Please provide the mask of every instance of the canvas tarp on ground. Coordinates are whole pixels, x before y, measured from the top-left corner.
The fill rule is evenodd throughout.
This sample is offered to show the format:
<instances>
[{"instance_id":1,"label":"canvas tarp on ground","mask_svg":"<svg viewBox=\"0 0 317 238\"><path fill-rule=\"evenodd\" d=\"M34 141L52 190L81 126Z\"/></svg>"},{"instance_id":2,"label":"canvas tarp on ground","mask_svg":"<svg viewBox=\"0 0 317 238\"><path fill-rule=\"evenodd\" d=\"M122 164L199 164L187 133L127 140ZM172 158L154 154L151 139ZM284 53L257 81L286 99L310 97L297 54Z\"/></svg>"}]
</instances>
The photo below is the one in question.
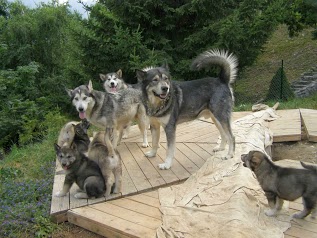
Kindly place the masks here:
<instances>
[{"instance_id":1,"label":"canvas tarp on ground","mask_svg":"<svg viewBox=\"0 0 317 238\"><path fill-rule=\"evenodd\" d=\"M223 160L219 158L223 152L217 153L206 161L199 171L190 177L187 181L182 184L160 189L159 192L163 222L162 226L156 231L159 238L168 237L217 237L222 238L235 237L268 237L272 238L277 237L283 237L283 232L287 230L290 226L290 219L287 210L288 203L285 203L282 212L276 217L269 217L264 214L264 210L269 208L267 206L267 201L262 190L252 172L247 168L243 167L240 156L252 150L258 150L264 152L272 145L272 135L267 126L267 121L276 119L275 109L270 108L265 110L254 113L238 120L233 123L233 130L236 140L236 150L234 158L229 160Z\"/></svg>"}]
</instances>

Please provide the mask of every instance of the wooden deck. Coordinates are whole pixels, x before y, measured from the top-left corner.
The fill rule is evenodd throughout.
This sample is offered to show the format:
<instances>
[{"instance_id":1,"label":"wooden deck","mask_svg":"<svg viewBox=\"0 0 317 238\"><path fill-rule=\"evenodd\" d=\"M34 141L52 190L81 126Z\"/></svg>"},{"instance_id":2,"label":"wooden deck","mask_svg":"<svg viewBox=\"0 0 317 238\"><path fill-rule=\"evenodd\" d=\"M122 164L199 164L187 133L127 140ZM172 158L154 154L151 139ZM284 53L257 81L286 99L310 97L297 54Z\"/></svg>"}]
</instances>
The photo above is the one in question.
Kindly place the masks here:
<instances>
[{"instance_id":1,"label":"wooden deck","mask_svg":"<svg viewBox=\"0 0 317 238\"><path fill-rule=\"evenodd\" d=\"M162 162L165 156L166 144L165 132L161 132L160 147L156 157L148 159L144 156L144 152L150 150L141 147L141 140L140 133L137 127L132 127L129 138L124 140L118 148L122 158L123 172L122 193L112 197L105 203L105 198L80 200L73 197L75 189L74 185L68 196L60 198L53 195L61 189L64 178L62 170L57 163L52 195L51 212L52 219L57 222L68 221L99 234L109 237L155 237L156 228L161 224L158 195L156 190L160 187L182 182L198 170L213 153L212 149L218 140L219 132L210 120L195 120L195 121L179 125L177 131L175 159L172 168L168 170L160 170L157 165ZM280 117L275 121L268 123L274 135L274 142L295 141L301 140L301 123L305 124L306 132L316 131L316 125L307 119L310 115L305 109L297 110L278 110L277 113ZM303 226L308 233L303 232L301 227L297 224L284 234L290 237L317 237L317 227L314 221L306 221ZM233 114L233 120L240 118L252 112L238 112ZM296 209L302 208L299 203L292 203L291 208ZM152 142L150 134L148 140ZM302 110L306 115L301 115Z\"/></svg>"}]
</instances>

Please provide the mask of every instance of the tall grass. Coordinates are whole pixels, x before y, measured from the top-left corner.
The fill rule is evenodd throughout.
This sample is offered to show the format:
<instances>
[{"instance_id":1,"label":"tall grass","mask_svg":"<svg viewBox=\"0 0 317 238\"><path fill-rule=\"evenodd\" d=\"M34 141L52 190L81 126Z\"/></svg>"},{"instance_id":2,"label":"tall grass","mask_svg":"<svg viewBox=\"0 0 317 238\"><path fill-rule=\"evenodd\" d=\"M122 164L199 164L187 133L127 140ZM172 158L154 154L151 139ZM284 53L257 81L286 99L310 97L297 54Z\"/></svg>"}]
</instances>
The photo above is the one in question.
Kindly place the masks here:
<instances>
[{"instance_id":1,"label":"tall grass","mask_svg":"<svg viewBox=\"0 0 317 238\"><path fill-rule=\"evenodd\" d=\"M0 179L1 183L0 192L0 237L48 237L53 231L57 229L57 226L51 222L49 217L52 187L53 183L55 168L55 157L53 149L53 144L56 140L60 129L67 120L66 118L55 112L47 115L46 119L43 123L44 128L47 128L47 137L40 143L33 144L20 148L14 147L12 151L4 160L0 161Z\"/></svg>"}]
</instances>

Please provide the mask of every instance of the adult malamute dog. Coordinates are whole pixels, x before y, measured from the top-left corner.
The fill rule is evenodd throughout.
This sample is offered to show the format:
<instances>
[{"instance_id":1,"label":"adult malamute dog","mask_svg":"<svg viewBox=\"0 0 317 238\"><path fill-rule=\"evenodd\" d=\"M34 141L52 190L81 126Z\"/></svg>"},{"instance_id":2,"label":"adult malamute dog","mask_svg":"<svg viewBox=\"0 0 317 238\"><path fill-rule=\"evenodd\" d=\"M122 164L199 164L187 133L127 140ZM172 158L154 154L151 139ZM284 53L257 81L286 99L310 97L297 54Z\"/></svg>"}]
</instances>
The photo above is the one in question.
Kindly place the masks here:
<instances>
[{"instance_id":1,"label":"adult malamute dog","mask_svg":"<svg viewBox=\"0 0 317 238\"><path fill-rule=\"evenodd\" d=\"M245 167L247 167L254 172L260 185L264 191L271 209L265 212L266 215L273 216L282 208L283 200L287 200L292 201L302 196L304 209L301 211L293 215L294 218L304 218L312 212L312 217L315 218L316 216L317 188L317 167L300 162L303 168L292 168L282 167L277 165L269 159L266 155L259 151L251 151L247 154L241 155L241 159Z\"/></svg>"},{"instance_id":2,"label":"adult malamute dog","mask_svg":"<svg viewBox=\"0 0 317 238\"><path fill-rule=\"evenodd\" d=\"M146 116L145 109L141 102L141 91L136 89L130 88L123 90L116 94L112 94L105 92L98 91L93 89L91 80L88 85L82 85L72 90L67 90L68 94L70 97L74 106L79 113L79 117L82 119L86 118L89 121L96 126L104 130L106 129L106 136L111 129L115 129L113 136L113 146L116 148L122 137L123 128L132 120L136 118L139 120L147 120ZM141 123L139 124L143 137L143 147L148 147L146 127L145 127L146 123Z\"/></svg>"},{"instance_id":3,"label":"adult malamute dog","mask_svg":"<svg viewBox=\"0 0 317 238\"><path fill-rule=\"evenodd\" d=\"M216 50L211 50L199 55L192 63L192 69L198 70L204 68L209 68L214 65L221 68L220 74L218 78L207 77L202 79L180 82L171 81L171 77L168 67L165 65L145 71L141 70L137 70L137 77L142 83L143 100L147 114L150 118L152 137L152 150L146 153L147 158L155 156L158 148L160 133L160 125L162 125L166 134L168 148L165 162L159 165L160 169L168 169L171 167L175 149L175 133L177 124L195 119L201 116L211 117L221 134L221 144L214 151L224 150L226 143L229 143L229 150L226 159L232 158L235 150L235 141L231 129L231 113L233 105L233 94L230 85L235 79L237 72L237 59L234 55L227 52Z\"/></svg>"},{"instance_id":4,"label":"adult malamute dog","mask_svg":"<svg viewBox=\"0 0 317 238\"><path fill-rule=\"evenodd\" d=\"M105 131L95 132L92 140L89 146L88 157L94 161L98 164L101 170L106 182L106 196L107 198L110 194L113 183L112 176L113 175L115 179L114 184L113 193L119 193L121 190L122 173L121 160L121 156L117 150L113 150L111 145L107 145L105 139Z\"/></svg>"},{"instance_id":5,"label":"adult malamute dog","mask_svg":"<svg viewBox=\"0 0 317 238\"><path fill-rule=\"evenodd\" d=\"M62 190L55 194L56 197L65 196L69 191L74 182L75 182L82 191L75 194L75 198L94 198L102 196L105 192L105 182L101 171L97 163L87 158L84 154L80 153L75 149L70 148L66 147L61 147L55 143L54 146L56 155L62 167L66 172L66 174Z\"/></svg>"},{"instance_id":6,"label":"adult malamute dog","mask_svg":"<svg viewBox=\"0 0 317 238\"><path fill-rule=\"evenodd\" d=\"M137 90L141 90L140 84L139 83L135 84L129 84L125 83L122 77L122 71L120 68L117 72L113 73L103 74L99 74L100 78L103 82L103 86L106 92L115 94L120 92L122 90L129 88L133 88ZM137 94L136 102L139 106L140 107L144 107L139 111L145 113L142 117L143 119L139 121L137 117L137 123L139 127L140 128L144 128L142 127L148 128L149 124L149 120L146 114L143 103L141 103L141 97L138 95ZM122 139L123 138L128 138L130 126L131 126L132 121L126 125L123 131ZM147 129L143 132L145 133L144 137L147 137ZM147 147L149 145L144 142L144 143L143 147ZM139 125L143 123L147 123L144 125ZM141 133L143 133L142 130Z\"/></svg>"},{"instance_id":7,"label":"adult malamute dog","mask_svg":"<svg viewBox=\"0 0 317 238\"><path fill-rule=\"evenodd\" d=\"M113 73L103 74L99 74L100 78L103 83L103 87L105 90L106 91L110 93L116 93L120 91L121 90L128 88L128 86L124 81L122 78L122 71L120 68L117 72Z\"/></svg>"}]
</instances>

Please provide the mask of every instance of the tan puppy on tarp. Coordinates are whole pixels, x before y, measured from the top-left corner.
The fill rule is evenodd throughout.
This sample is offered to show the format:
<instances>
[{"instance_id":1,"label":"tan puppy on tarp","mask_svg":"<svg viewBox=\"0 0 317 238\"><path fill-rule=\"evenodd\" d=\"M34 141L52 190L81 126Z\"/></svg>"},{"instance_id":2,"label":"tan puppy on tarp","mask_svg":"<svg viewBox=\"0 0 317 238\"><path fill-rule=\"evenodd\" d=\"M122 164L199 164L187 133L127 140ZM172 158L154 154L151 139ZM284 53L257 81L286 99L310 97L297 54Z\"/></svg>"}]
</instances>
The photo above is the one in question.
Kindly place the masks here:
<instances>
[{"instance_id":1,"label":"tan puppy on tarp","mask_svg":"<svg viewBox=\"0 0 317 238\"><path fill-rule=\"evenodd\" d=\"M106 198L112 193L117 193L121 192L122 171L121 158L120 154L117 150L113 149L112 145L110 141L106 142L105 137L105 130L100 132L94 132L93 138L89 146L88 155L89 158L94 161L98 164L105 180L106 186ZM113 175L115 180L113 182Z\"/></svg>"},{"instance_id":2,"label":"tan puppy on tarp","mask_svg":"<svg viewBox=\"0 0 317 238\"><path fill-rule=\"evenodd\" d=\"M281 210L283 204L283 200L293 201L300 197L302 197L304 209L297 213L293 214L292 218L303 218L312 213L312 218L315 218L316 214L317 190L317 167L305 164L305 163L301 161L302 169L280 167L273 162L263 153L259 151L251 151L247 154L240 155L244 166L252 170L255 174L260 185L264 191L271 209L264 212L268 216L272 216L276 215L277 211Z\"/></svg>"}]
</instances>

